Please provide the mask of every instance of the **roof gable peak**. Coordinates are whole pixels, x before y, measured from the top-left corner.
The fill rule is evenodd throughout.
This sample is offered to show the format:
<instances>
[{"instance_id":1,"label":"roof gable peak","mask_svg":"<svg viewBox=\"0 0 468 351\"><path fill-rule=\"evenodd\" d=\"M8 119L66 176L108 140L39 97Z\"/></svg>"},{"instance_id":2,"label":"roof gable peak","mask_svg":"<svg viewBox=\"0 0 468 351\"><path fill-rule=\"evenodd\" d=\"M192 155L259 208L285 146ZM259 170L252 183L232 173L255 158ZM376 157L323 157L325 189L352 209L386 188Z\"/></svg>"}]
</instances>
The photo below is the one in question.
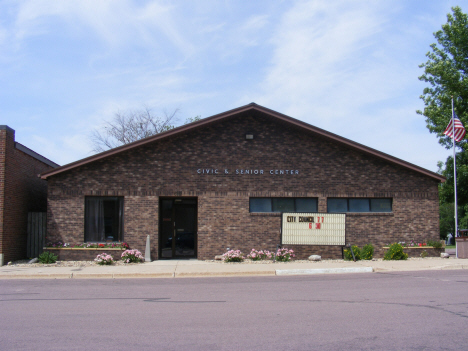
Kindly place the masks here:
<instances>
[{"instance_id":1,"label":"roof gable peak","mask_svg":"<svg viewBox=\"0 0 468 351\"><path fill-rule=\"evenodd\" d=\"M400 166L428 176L440 182L445 182L445 177L436 173L395 157L350 140L286 115L257 104L254 101L249 104L187 124L128 144L117 147L54 169L41 174L41 179L46 179L49 177L104 158L150 143L155 141L162 140L229 118L251 110L255 110L261 112L270 117L277 119L318 135L332 141L387 161Z\"/></svg>"}]
</instances>

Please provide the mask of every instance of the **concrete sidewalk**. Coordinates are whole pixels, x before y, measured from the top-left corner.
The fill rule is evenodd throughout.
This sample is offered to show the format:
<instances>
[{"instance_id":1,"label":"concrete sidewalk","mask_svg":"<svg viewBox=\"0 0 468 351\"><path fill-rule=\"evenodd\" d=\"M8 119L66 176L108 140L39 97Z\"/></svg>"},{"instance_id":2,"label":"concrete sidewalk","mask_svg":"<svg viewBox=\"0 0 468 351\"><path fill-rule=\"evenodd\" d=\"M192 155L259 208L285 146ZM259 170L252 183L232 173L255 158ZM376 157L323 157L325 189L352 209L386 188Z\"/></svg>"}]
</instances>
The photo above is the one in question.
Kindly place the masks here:
<instances>
[{"instance_id":1,"label":"concrete sidewalk","mask_svg":"<svg viewBox=\"0 0 468 351\"><path fill-rule=\"evenodd\" d=\"M408 271L456 269L468 269L468 259L457 259L451 257L447 259L438 258L412 259L405 261L385 261L381 260L352 262L340 260L325 260L317 262L263 263L228 263L192 260L162 260L137 264L113 266L81 266L69 267L43 266L34 267L24 266L6 266L0 267L0 279L35 279L39 278L52 279L75 279L104 278L112 279L123 278L162 278L205 277L248 276L301 275L336 273L354 273L377 272Z\"/></svg>"}]
</instances>

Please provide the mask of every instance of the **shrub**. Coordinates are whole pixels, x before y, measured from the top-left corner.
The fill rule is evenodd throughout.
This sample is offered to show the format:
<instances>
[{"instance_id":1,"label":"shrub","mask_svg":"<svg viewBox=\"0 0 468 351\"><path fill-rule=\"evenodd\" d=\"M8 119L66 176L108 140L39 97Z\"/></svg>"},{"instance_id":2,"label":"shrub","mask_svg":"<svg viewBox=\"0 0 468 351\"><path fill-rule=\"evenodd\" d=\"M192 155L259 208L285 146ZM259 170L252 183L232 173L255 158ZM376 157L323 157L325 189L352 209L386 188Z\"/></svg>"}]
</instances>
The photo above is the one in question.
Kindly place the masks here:
<instances>
[{"instance_id":1,"label":"shrub","mask_svg":"<svg viewBox=\"0 0 468 351\"><path fill-rule=\"evenodd\" d=\"M39 262L45 264L55 263L57 260L58 256L50 252L46 251L42 253L38 256L38 258Z\"/></svg>"},{"instance_id":2,"label":"shrub","mask_svg":"<svg viewBox=\"0 0 468 351\"><path fill-rule=\"evenodd\" d=\"M100 265L110 265L114 263L113 258L111 255L104 253L100 254L98 254L96 258L93 260L95 261Z\"/></svg>"},{"instance_id":3,"label":"shrub","mask_svg":"<svg viewBox=\"0 0 468 351\"><path fill-rule=\"evenodd\" d=\"M428 255L427 251L425 250L423 250L420 255L421 258L426 258Z\"/></svg>"},{"instance_id":4,"label":"shrub","mask_svg":"<svg viewBox=\"0 0 468 351\"><path fill-rule=\"evenodd\" d=\"M294 252L292 249L290 250L286 248L281 248L277 250L276 255L276 261L283 262L287 262L291 260L291 258L295 257Z\"/></svg>"},{"instance_id":5,"label":"shrub","mask_svg":"<svg viewBox=\"0 0 468 351\"><path fill-rule=\"evenodd\" d=\"M364 260L371 260L373 257L374 252L374 248L372 244L368 244L364 246L361 251L361 258Z\"/></svg>"},{"instance_id":6,"label":"shrub","mask_svg":"<svg viewBox=\"0 0 468 351\"><path fill-rule=\"evenodd\" d=\"M232 250L228 251L222 255L223 257L224 262L240 262L244 261L244 257L241 251L239 250Z\"/></svg>"},{"instance_id":7,"label":"shrub","mask_svg":"<svg viewBox=\"0 0 468 351\"><path fill-rule=\"evenodd\" d=\"M405 253L404 253L402 245L398 243L391 244L388 250L385 254L384 256L384 260L406 260L409 256Z\"/></svg>"},{"instance_id":8,"label":"shrub","mask_svg":"<svg viewBox=\"0 0 468 351\"><path fill-rule=\"evenodd\" d=\"M122 260L126 263L138 263L142 261L144 257L143 256L139 250L134 249L132 250L125 250L121 255Z\"/></svg>"},{"instance_id":9,"label":"shrub","mask_svg":"<svg viewBox=\"0 0 468 351\"><path fill-rule=\"evenodd\" d=\"M359 247L355 245L352 245L352 248L356 261L361 260L361 251ZM344 252L344 256L345 260L353 260L353 256L350 249L345 249Z\"/></svg>"},{"instance_id":10,"label":"shrub","mask_svg":"<svg viewBox=\"0 0 468 351\"><path fill-rule=\"evenodd\" d=\"M270 252L266 250L260 250L258 251L254 249L252 249L250 253L247 256L247 258L252 260L254 261L258 261L262 260L271 259L273 254Z\"/></svg>"},{"instance_id":11,"label":"shrub","mask_svg":"<svg viewBox=\"0 0 468 351\"><path fill-rule=\"evenodd\" d=\"M442 248L443 245L441 241L427 241L427 245L430 246L431 246L438 249L441 248Z\"/></svg>"}]
</instances>

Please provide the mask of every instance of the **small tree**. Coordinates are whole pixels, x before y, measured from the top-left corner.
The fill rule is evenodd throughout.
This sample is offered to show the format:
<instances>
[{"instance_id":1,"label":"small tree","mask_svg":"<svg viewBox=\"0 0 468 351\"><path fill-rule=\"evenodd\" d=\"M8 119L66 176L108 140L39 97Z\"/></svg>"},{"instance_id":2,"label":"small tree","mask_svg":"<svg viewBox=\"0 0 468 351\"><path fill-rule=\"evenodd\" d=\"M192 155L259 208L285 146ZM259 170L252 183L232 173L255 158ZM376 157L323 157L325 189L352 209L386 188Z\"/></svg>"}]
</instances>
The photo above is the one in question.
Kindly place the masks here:
<instances>
[{"instance_id":1,"label":"small tree","mask_svg":"<svg viewBox=\"0 0 468 351\"><path fill-rule=\"evenodd\" d=\"M103 129L99 130L95 129L90 137L93 144L93 151L100 152L139 140L174 128L173 122L175 122L176 116L179 111L177 108L170 114L164 111L164 116L160 117L153 114L151 110L146 107L140 110L124 112L119 111L115 113L114 118L110 121L105 121ZM198 116L192 120L199 120Z\"/></svg>"}]
</instances>

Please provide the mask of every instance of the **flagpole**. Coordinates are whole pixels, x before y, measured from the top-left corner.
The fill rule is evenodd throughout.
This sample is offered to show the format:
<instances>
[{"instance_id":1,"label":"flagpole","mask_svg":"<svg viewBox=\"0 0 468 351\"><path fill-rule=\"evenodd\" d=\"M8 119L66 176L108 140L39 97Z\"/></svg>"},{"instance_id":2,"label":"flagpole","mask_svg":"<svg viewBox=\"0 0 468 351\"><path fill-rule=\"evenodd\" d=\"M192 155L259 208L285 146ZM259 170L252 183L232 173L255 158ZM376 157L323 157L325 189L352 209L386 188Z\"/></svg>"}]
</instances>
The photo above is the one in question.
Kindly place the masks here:
<instances>
[{"instance_id":1,"label":"flagpole","mask_svg":"<svg viewBox=\"0 0 468 351\"><path fill-rule=\"evenodd\" d=\"M453 95L452 98L451 102L452 108L452 131L453 149L454 171L454 195L455 205L454 203L455 211L455 234L454 232L456 251L456 256L458 259L458 254L456 237L458 237L458 226L457 195L457 185L456 166L456 162L455 141L455 130L454 126L455 126L454 116Z\"/></svg>"}]
</instances>

